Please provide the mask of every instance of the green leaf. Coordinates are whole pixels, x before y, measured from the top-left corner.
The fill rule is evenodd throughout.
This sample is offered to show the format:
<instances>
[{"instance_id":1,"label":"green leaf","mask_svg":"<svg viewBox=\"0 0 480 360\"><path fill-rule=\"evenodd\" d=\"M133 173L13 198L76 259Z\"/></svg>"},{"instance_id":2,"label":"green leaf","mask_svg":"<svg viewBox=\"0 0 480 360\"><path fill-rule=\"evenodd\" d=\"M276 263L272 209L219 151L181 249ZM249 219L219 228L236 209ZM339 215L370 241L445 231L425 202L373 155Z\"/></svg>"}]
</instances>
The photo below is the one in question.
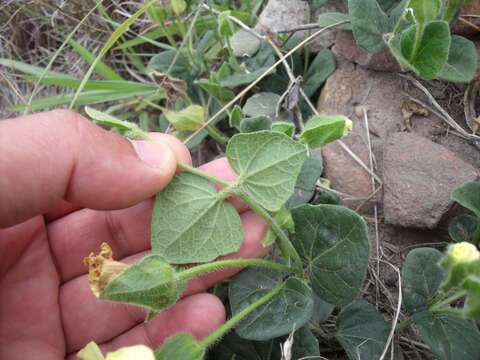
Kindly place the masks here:
<instances>
[{"instance_id":1,"label":"green leaf","mask_svg":"<svg viewBox=\"0 0 480 360\"><path fill-rule=\"evenodd\" d=\"M210 95L218 100L222 103L226 103L233 99L235 95L232 90L224 88L217 83L213 82L214 81L204 79L199 80L193 81Z\"/></svg>"},{"instance_id":2,"label":"green leaf","mask_svg":"<svg viewBox=\"0 0 480 360\"><path fill-rule=\"evenodd\" d=\"M186 0L171 0L171 3L172 9L176 15L179 15L186 11L187 5L185 1Z\"/></svg>"},{"instance_id":3,"label":"green leaf","mask_svg":"<svg viewBox=\"0 0 480 360\"><path fill-rule=\"evenodd\" d=\"M347 14L335 12L332 12L328 13L323 13L319 15L317 22L318 23L320 27L325 27L333 25L339 22L346 21L350 21L350 16ZM350 23L346 23L344 24L339 26L336 28L347 30L352 30L352 24Z\"/></svg>"},{"instance_id":4,"label":"green leaf","mask_svg":"<svg viewBox=\"0 0 480 360\"><path fill-rule=\"evenodd\" d=\"M414 72L421 77L427 80L431 80L436 78L447 62L451 40L450 29L448 23L444 21L432 21L424 24L413 25L402 33L401 42L401 50L404 57L409 63ZM418 30L424 32L418 43L416 43L416 34Z\"/></svg>"},{"instance_id":5,"label":"green leaf","mask_svg":"<svg viewBox=\"0 0 480 360\"><path fill-rule=\"evenodd\" d=\"M102 299L130 304L139 305L155 312L165 309L176 303L185 287L185 283L177 279L175 269L167 263L161 256L155 255L151 255L142 259L140 262L133 265L122 272L109 283L100 294L100 299Z\"/></svg>"},{"instance_id":6,"label":"green leaf","mask_svg":"<svg viewBox=\"0 0 480 360\"><path fill-rule=\"evenodd\" d=\"M322 191L321 193L317 195L313 202L313 204L326 204L337 205L341 205L342 202L340 197L336 194L331 191Z\"/></svg>"},{"instance_id":7,"label":"green leaf","mask_svg":"<svg viewBox=\"0 0 480 360\"><path fill-rule=\"evenodd\" d=\"M235 105L229 114L229 123L230 127L234 127L238 129L239 129L241 120L244 118L242 110L238 105Z\"/></svg>"},{"instance_id":8,"label":"green leaf","mask_svg":"<svg viewBox=\"0 0 480 360\"><path fill-rule=\"evenodd\" d=\"M413 10L416 22L423 23L434 20L439 14L442 6L441 0L410 0L408 6L410 8Z\"/></svg>"},{"instance_id":9,"label":"green leaf","mask_svg":"<svg viewBox=\"0 0 480 360\"><path fill-rule=\"evenodd\" d=\"M335 336L347 353L350 360L367 359L379 359L383 351L389 335L390 327L381 314L376 311L375 306L364 301L355 301L342 310L337 319L337 330Z\"/></svg>"},{"instance_id":10,"label":"green leaf","mask_svg":"<svg viewBox=\"0 0 480 360\"><path fill-rule=\"evenodd\" d=\"M454 191L452 195L452 199L464 207L474 212L477 217L480 218L480 182L468 182Z\"/></svg>"},{"instance_id":11,"label":"green leaf","mask_svg":"<svg viewBox=\"0 0 480 360\"><path fill-rule=\"evenodd\" d=\"M476 319L476 320L480 319L480 276L476 275L469 275L462 284L462 288L467 291L467 297L464 308L464 313L466 318L472 319Z\"/></svg>"},{"instance_id":12,"label":"green leaf","mask_svg":"<svg viewBox=\"0 0 480 360\"><path fill-rule=\"evenodd\" d=\"M303 260L314 291L322 299L332 304L347 304L358 296L365 277L368 264L369 252L369 244L366 224L362 218L351 210L335 205L307 205L292 209L292 214L295 225L294 245Z\"/></svg>"},{"instance_id":13,"label":"green leaf","mask_svg":"<svg viewBox=\"0 0 480 360\"><path fill-rule=\"evenodd\" d=\"M348 0L349 16L352 23L353 34L358 45L371 53L380 52L384 47L383 34L390 32L391 26L388 17L379 5L376 0Z\"/></svg>"},{"instance_id":14,"label":"green leaf","mask_svg":"<svg viewBox=\"0 0 480 360\"><path fill-rule=\"evenodd\" d=\"M347 117L340 115L335 116L325 115L318 115L311 118L305 125L305 127L300 137L304 142L308 144L310 148L315 148L320 147L341 138L347 134L353 123Z\"/></svg>"},{"instance_id":15,"label":"green leaf","mask_svg":"<svg viewBox=\"0 0 480 360\"><path fill-rule=\"evenodd\" d=\"M198 176L187 173L181 173L176 175L168 187L157 195L152 217L152 251L164 257L168 262L181 264L186 263L205 262L210 261L218 257L239 250L243 237L243 233L239 215L231 204L224 201L224 196L216 191L215 187L210 181Z\"/></svg>"},{"instance_id":16,"label":"green leaf","mask_svg":"<svg viewBox=\"0 0 480 360\"><path fill-rule=\"evenodd\" d=\"M283 206L278 212L274 213L273 217L276 222L281 228L290 232L294 232L294 225L293 220L289 211ZM275 241L277 237L276 233L269 227L262 241L262 245L267 246L272 245Z\"/></svg>"},{"instance_id":17,"label":"green leaf","mask_svg":"<svg viewBox=\"0 0 480 360\"><path fill-rule=\"evenodd\" d=\"M240 123L240 128L239 130L243 133L249 133L264 130L271 130L272 126L272 120L267 116L259 115L261 116L257 116L248 118L244 118Z\"/></svg>"},{"instance_id":18,"label":"green leaf","mask_svg":"<svg viewBox=\"0 0 480 360\"><path fill-rule=\"evenodd\" d=\"M151 73L155 71L166 74L176 56L177 58L175 63L168 74L170 76L187 81L191 78L191 67L189 63L188 59L182 50L177 57L177 50L165 50L156 55L152 57L147 67L147 73Z\"/></svg>"},{"instance_id":19,"label":"green leaf","mask_svg":"<svg viewBox=\"0 0 480 360\"><path fill-rule=\"evenodd\" d=\"M336 66L335 57L331 51L327 49L325 49L319 52L309 67L304 77L305 80L302 86L305 92L308 97L312 96L335 70Z\"/></svg>"},{"instance_id":20,"label":"green leaf","mask_svg":"<svg viewBox=\"0 0 480 360\"><path fill-rule=\"evenodd\" d=\"M473 216L465 214L461 214L452 219L449 223L448 227L448 231L451 238L456 242L471 242L476 229L480 224L479 219Z\"/></svg>"},{"instance_id":21,"label":"green leaf","mask_svg":"<svg viewBox=\"0 0 480 360\"><path fill-rule=\"evenodd\" d=\"M294 194L290 197L285 205L287 209L291 209L295 207L309 202L312 198L315 192L317 180L318 180L323 170L323 163L320 151L316 152L308 157L303 164L295 186Z\"/></svg>"},{"instance_id":22,"label":"green leaf","mask_svg":"<svg viewBox=\"0 0 480 360\"><path fill-rule=\"evenodd\" d=\"M455 82L469 82L474 78L477 67L477 57L478 59L476 48L473 42L458 35L453 35L447 62L438 75L438 78L448 81Z\"/></svg>"},{"instance_id":23,"label":"green leaf","mask_svg":"<svg viewBox=\"0 0 480 360\"><path fill-rule=\"evenodd\" d=\"M228 77L221 80L220 83L221 86L229 88L234 88L243 85L249 84L255 80L265 72L269 70L269 66L267 67L263 67L256 70L252 72L246 73L236 73Z\"/></svg>"},{"instance_id":24,"label":"green leaf","mask_svg":"<svg viewBox=\"0 0 480 360\"><path fill-rule=\"evenodd\" d=\"M235 328L237 334L246 339L255 340L267 340L290 333L294 329L302 327L311 318L313 310L313 302L312 291L305 282L293 277L288 279L279 294L274 297L271 301L259 307L242 320ZM230 306L233 316L237 313L260 298L276 286L282 279L282 273L267 270L247 269L238 275L232 282L229 289Z\"/></svg>"},{"instance_id":25,"label":"green leaf","mask_svg":"<svg viewBox=\"0 0 480 360\"><path fill-rule=\"evenodd\" d=\"M267 116L271 118L275 117L277 106L280 100L280 95L274 93L266 92L262 92L254 95L247 99L246 103L243 107L243 113L247 116L253 117L262 115Z\"/></svg>"},{"instance_id":26,"label":"green leaf","mask_svg":"<svg viewBox=\"0 0 480 360\"><path fill-rule=\"evenodd\" d=\"M251 33L243 29L240 29L234 33L231 39L231 45L233 50L233 54L238 57L250 57L255 54L258 50L262 41Z\"/></svg>"},{"instance_id":27,"label":"green leaf","mask_svg":"<svg viewBox=\"0 0 480 360\"><path fill-rule=\"evenodd\" d=\"M229 17L231 12L229 11L224 11L219 14L218 15L217 19L218 21L218 25L217 30L219 35L223 37L231 37L233 34L235 29L234 28L233 22L231 21Z\"/></svg>"},{"instance_id":28,"label":"green leaf","mask_svg":"<svg viewBox=\"0 0 480 360\"><path fill-rule=\"evenodd\" d=\"M226 155L231 166L239 176L237 183L237 193L245 194L269 211L278 211L293 193L296 180L307 155L305 147L287 136L276 132L261 131L247 134L238 134L232 137L227 146Z\"/></svg>"},{"instance_id":29,"label":"green leaf","mask_svg":"<svg viewBox=\"0 0 480 360\"><path fill-rule=\"evenodd\" d=\"M334 305L332 305L326 302L321 299L314 293L314 309L311 321L314 322L318 323L325 322L331 314L334 308Z\"/></svg>"},{"instance_id":30,"label":"green leaf","mask_svg":"<svg viewBox=\"0 0 480 360\"><path fill-rule=\"evenodd\" d=\"M155 356L156 360L202 360L204 356L205 351L192 336L190 333L179 333L167 339L165 343L155 352Z\"/></svg>"},{"instance_id":31,"label":"green leaf","mask_svg":"<svg viewBox=\"0 0 480 360\"><path fill-rule=\"evenodd\" d=\"M425 308L436 295L441 284L445 277L445 273L438 263L443 256L441 252L432 248L418 248L409 252L402 269L402 282L404 297L404 305L408 312L413 313Z\"/></svg>"},{"instance_id":32,"label":"green leaf","mask_svg":"<svg viewBox=\"0 0 480 360\"><path fill-rule=\"evenodd\" d=\"M205 113L203 107L199 105L191 105L186 108L179 111L165 110L164 114L166 118L177 130L182 131L193 131L199 128L203 125Z\"/></svg>"},{"instance_id":33,"label":"green leaf","mask_svg":"<svg viewBox=\"0 0 480 360\"><path fill-rule=\"evenodd\" d=\"M476 360L480 358L480 335L477 328L472 321L467 320L456 317L437 314L433 314L427 311L423 311L413 315L414 322L420 333L422 339L431 349L436 359L441 360Z\"/></svg>"},{"instance_id":34,"label":"green leaf","mask_svg":"<svg viewBox=\"0 0 480 360\"><path fill-rule=\"evenodd\" d=\"M277 340L261 341L253 341L244 339L240 337L233 331L230 331L212 351L212 358L216 360L273 360L280 359L281 356L280 351L280 345Z\"/></svg>"},{"instance_id":35,"label":"green leaf","mask_svg":"<svg viewBox=\"0 0 480 360\"><path fill-rule=\"evenodd\" d=\"M320 355L319 344L317 339L308 326L304 326L295 332L293 339L292 355L292 359L305 359L319 357Z\"/></svg>"},{"instance_id":36,"label":"green leaf","mask_svg":"<svg viewBox=\"0 0 480 360\"><path fill-rule=\"evenodd\" d=\"M293 137L295 130L295 125L291 123L287 122L280 121L272 122L272 126L271 130L273 131L282 133L290 137Z\"/></svg>"}]
</instances>

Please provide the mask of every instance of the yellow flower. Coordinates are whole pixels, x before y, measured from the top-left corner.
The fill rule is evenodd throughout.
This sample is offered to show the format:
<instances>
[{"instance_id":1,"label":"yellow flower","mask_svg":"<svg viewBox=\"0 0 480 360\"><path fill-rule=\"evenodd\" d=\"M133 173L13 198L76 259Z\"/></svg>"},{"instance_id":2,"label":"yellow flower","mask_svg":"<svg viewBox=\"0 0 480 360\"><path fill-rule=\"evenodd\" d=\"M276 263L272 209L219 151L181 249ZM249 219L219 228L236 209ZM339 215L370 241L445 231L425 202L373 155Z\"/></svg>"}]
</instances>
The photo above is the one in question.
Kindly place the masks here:
<instances>
[{"instance_id":1,"label":"yellow flower","mask_svg":"<svg viewBox=\"0 0 480 360\"><path fill-rule=\"evenodd\" d=\"M344 129L343 136L347 136L353 128L353 123L350 119L346 118L345 119L345 125Z\"/></svg>"},{"instance_id":2,"label":"yellow flower","mask_svg":"<svg viewBox=\"0 0 480 360\"><path fill-rule=\"evenodd\" d=\"M480 253L475 245L467 242L463 242L452 245L450 245L448 249L448 257L452 262L452 264L467 263L475 261L480 259Z\"/></svg>"},{"instance_id":3,"label":"yellow flower","mask_svg":"<svg viewBox=\"0 0 480 360\"><path fill-rule=\"evenodd\" d=\"M108 353L105 360L156 360L153 351L149 348L143 345L134 346L122 348L114 352Z\"/></svg>"}]
</instances>

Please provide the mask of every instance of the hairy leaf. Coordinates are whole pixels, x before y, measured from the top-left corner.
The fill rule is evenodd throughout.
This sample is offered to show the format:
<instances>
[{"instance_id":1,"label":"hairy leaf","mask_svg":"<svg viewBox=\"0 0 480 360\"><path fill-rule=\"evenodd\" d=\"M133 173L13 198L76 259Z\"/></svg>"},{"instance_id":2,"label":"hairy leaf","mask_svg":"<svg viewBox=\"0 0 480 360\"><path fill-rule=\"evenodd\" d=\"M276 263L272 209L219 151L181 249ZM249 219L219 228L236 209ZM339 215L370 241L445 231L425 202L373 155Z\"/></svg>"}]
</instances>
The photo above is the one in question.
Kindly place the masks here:
<instances>
[{"instance_id":1,"label":"hairy leaf","mask_svg":"<svg viewBox=\"0 0 480 360\"><path fill-rule=\"evenodd\" d=\"M272 300L256 309L241 321L235 328L237 334L246 339L257 340L267 340L290 333L294 329L302 327L311 318L314 304L311 290L305 282L297 278L289 278L280 292ZM233 315L237 313L262 297L282 281L282 273L267 270L247 269L237 276L231 284L229 290L230 307Z\"/></svg>"},{"instance_id":2,"label":"hairy leaf","mask_svg":"<svg viewBox=\"0 0 480 360\"><path fill-rule=\"evenodd\" d=\"M335 57L331 51L326 48L318 53L306 72L302 86L307 96L312 96L320 87L335 70L336 66Z\"/></svg>"},{"instance_id":3,"label":"hairy leaf","mask_svg":"<svg viewBox=\"0 0 480 360\"><path fill-rule=\"evenodd\" d=\"M455 82L470 82L475 75L477 67L477 52L473 42L458 35L453 35L447 62L438 75L438 78L448 81Z\"/></svg>"},{"instance_id":4,"label":"hairy leaf","mask_svg":"<svg viewBox=\"0 0 480 360\"><path fill-rule=\"evenodd\" d=\"M317 22L321 27L325 27L330 26L343 21L350 20L350 18L348 14L341 13L335 12L331 12L329 13L323 13L318 16ZM338 28L346 30L352 30L352 24L350 23L345 23L345 24L338 26Z\"/></svg>"},{"instance_id":5,"label":"hairy leaf","mask_svg":"<svg viewBox=\"0 0 480 360\"><path fill-rule=\"evenodd\" d=\"M404 305L407 310L412 313L425 308L437 293L440 286L445 277L445 273L438 263L443 256L441 252L432 248L418 248L411 251L408 255L404 263L402 270L402 281L404 297Z\"/></svg>"},{"instance_id":6,"label":"hairy leaf","mask_svg":"<svg viewBox=\"0 0 480 360\"><path fill-rule=\"evenodd\" d=\"M231 204L225 201L222 195L218 193L214 186L210 181L196 175L181 173L176 175L168 187L157 195L152 217L152 248L153 252L161 255L169 262L177 264L210 261L221 255L227 254L238 250L243 238L243 233L239 215Z\"/></svg>"},{"instance_id":7,"label":"hairy leaf","mask_svg":"<svg viewBox=\"0 0 480 360\"><path fill-rule=\"evenodd\" d=\"M480 182L469 182L458 188L454 191L452 195L452 199L464 207L474 212L476 216L480 218Z\"/></svg>"},{"instance_id":8,"label":"hairy leaf","mask_svg":"<svg viewBox=\"0 0 480 360\"><path fill-rule=\"evenodd\" d=\"M413 10L416 22L423 23L433 20L439 15L442 3L441 4L441 0L410 0L408 6L410 8Z\"/></svg>"},{"instance_id":9,"label":"hairy leaf","mask_svg":"<svg viewBox=\"0 0 480 360\"><path fill-rule=\"evenodd\" d=\"M364 280L368 264L369 250L367 227L363 219L353 211L339 206L331 205L311 205L307 204L293 209L292 214L295 225L295 238L294 245L302 258L315 293L322 299L332 304L346 304L354 300L359 293Z\"/></svg>"},{"instance_id":10,"label":"hairy leaf","mask_svg":"<svg viewBox=\"0 0 480 360\"><path fill-rule=\"evenodd\" d=\"M347 117L340 115L330 116L332 115L318 115L313 117L307 122L303 131L300 137L304 142L308 144L310 148L316 148L327 144L341 138L346 135L351 127L352 122Z\"/></svg>"},{"instance_id":11,"label":"hairy leaf","mask_svg":"<svg viewBox=\"0 0 480 360\"><path fill-rule=\"evenodd\" d=\"M179 333L167 339L165 343L155 352L155 356L156 360L202 360L204 355L204 351L194 339L190 333Z\"/></svg>"},{"instance_id":12,"label":"hairy leaf","mask_svg":"<svg viewBox=\"0 0 480 360\"><path fill-rule=\"evenodd\" d=\"M476 360L480 358L480 335L477 328L472 321L467 320L456 317L436 314L433 314L427 311L423 311L414 314L413 317L415 324L419 331L422 339L431 349L436 359L441 360Z\"/></svg>"},{"instance_id":13,"label":"hairy leaf","mask_svg":"<svg viewBox=\"0 0 480 360\"><path fill-rule=\"evenodd\" d=\"M337 319L337 331L335 336L347 353L350 360L367 359L379 359L383 351L389 335L390 327L381 314L377 312L374 306L364 301L355 301L342 310Z\"/></svg>"},{"instance_id":14,"label":"hairy leaf","mask_svg":"<svg viewBox=\"0 0 480 360\"><path fill-rule=\"evenodd\" d=\"M261 115L270 117L274 119L277 107L281 97L277 94L268 92L262 92L256 94L252 96L248 99L243 107L243 113L248 116L252 117Z\"/></svg>"},{"instance_id":15,"label":"hairy leaf","mask_svg":"<svg viewBox=\"0 0 480 360\"><path fill-rule=\"evenodd\" d=\"M474 233L477 227L480 226L480 222L478 218L474 216L466 214L462 214L457 216L451 220L448 226L448 231L451 238L456 242L468 242L472 241Z\"/></svg>"},{"instance_id":16,"label":"hairy leaf","mask_svg":"<svg viewBox=\"0 0 480 360\"><path fill-rule=\"evenodd\" d=\"M152 57L147 67L147 74L156 71L162 73L166 73L171 68L170 72L167 74L170 76L187 81L191 79L191 67L187 58L184 52L180 52L178 56L176 55L178 50L165 50L156 55ZM172 67L171 67L173 60L177 56L175 63Z\"/></svg>"},{"instance_id":17,"label":"hairy leaf","mask_svg":"<svg viewBox=\"0 0 480 360\"><path fill-rule=\"evenodd\" d=\"M320 356L319 344L317 339L308 326L304 326L295 332L293 339L292 355L292 359L303 359L314 358Z\"/></svg>"},{"instance_id":18,"label":"hairy leaf","mask_svg":"<svg viewBox=\"0 0 480 360\"><path fill-rule=\"evenodd\" d=\"M261 116L250 117L242 119L240 123L240 131L243 133L247 133L259 131L264 130L271 130L272 126L272 122L270 118L268 116L260 115Z\"/></svg>"},{"instance_id":19,"label":"hairy leaf","mask_svg":"<svg viewBox=\"0 0 480 360\"><path fill-rule=\"evenodd\" d=\"M291 123L282 121L278 121L273 123L272 124L272 131L274 131L282 133L290 137L293 137L295 130L295 125Z\"/></svg>"},{"instance_id":20,"label":"hairy leaf","mask_svg":"<svg viewBox=\"0 0 480 360\"><path fill-rule=\"evenodd\" d=\"M302 165L306 158L306 150L304 146L285 135L277 132L260 131L255 133L239 134L232 137L227 146L226 155L230 164L239 176L237 183L237 192L246 194L269 211L278 211L293 193L295 184Z\"/></svg>"},{"instance_id":21,"label":"hairy leaf","mask_svg":"<svg viewBox=\"0 0 480 360\"><path fill-rule=\"evenodd\" d=\"M184 289L185 284L177 279L175 269L163 260L161 256L155 255L151 255L144 258L124 271L110 282L100 294L100 298L103 299L138 305L142 306L155 312L165 309L174 304L179 298Z\"/></svg>"}]
</instances>

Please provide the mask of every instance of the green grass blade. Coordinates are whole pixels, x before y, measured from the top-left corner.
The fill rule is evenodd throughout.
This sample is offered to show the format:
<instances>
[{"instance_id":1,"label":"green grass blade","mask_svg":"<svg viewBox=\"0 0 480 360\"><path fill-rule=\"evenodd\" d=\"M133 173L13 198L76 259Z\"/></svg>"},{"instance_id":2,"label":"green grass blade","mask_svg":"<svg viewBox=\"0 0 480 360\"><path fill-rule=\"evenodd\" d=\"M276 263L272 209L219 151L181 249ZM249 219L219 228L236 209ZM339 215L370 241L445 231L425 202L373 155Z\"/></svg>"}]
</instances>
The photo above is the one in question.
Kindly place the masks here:
<instances>
[{"instance_id":1,"label":"green grass blade","mask_svg":"<svg viewBox=\"0 0 480 360\"><path fill-rule=\"evenodd\" d=\"M95 71L106 79L114 81L117 80L123 80L123 78L114 70L103 62L102 61L98 61L95 66ZM73 39L68 39L68 44L91 66L95 60L95 55L88 50L79 43Z\"/></svg>"},{"instance_id":2,"label":"green grass blade","mask_svg":"<svg viewBox=\"0 0 480 360\"><path fill-rule=\"evenodd\" d=\"M72 100L71 100L69 108L72 109L75 105L86 84L95 70L97 64L106 54L113 46L116 42L130 27L141 15L145 13L148 8L156 2L156 0L149 0L138 10L131 16L120 25L112 34L102 48L97 56L94 60L84 77Z\"/></svg>"},{"instance_id":3,"label":"green grass blade","mask_svg":"<svg viewBox=\"0 0 480 360\"><path fill-rule=\"evenodd\" d=\"M61 79L76 79L69 75L47 70L44 68L39 67L30 65L22 62L4 58L0 58L0 66L8 67L13 70L19 71L23 73L35 76L39 78L43 75L47 75Z\"/></svg>"}]
</instances>

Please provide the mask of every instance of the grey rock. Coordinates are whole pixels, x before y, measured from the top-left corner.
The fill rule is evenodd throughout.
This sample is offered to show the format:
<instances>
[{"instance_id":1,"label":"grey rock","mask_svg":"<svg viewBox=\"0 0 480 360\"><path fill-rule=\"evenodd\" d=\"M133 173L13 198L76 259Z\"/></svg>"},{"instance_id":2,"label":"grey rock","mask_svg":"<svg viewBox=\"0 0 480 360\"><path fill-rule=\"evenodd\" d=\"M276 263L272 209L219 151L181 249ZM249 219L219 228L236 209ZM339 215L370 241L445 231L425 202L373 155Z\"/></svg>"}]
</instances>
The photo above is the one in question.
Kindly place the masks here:
<instances>
[{"instance_id":1,"label":"grey rock","mask_svg":"<svg viewBox=\"0 0 480 360\"><path fill-rule=\"evenodd\" d=\"M383 159L384 167L384 209L385 223L399 226L431 229L436 227L444 214L448 211L452 204L450 197L453 190L467 181L475 181L478 176L477 169L457 157L454 153L440 145L434 143L426 138L410 133L396 133L389 136L386 140Z\"/></svg>"},{"instance_id":2,"label":"grey rock","mask_svg":"<svg viewBox=\"0 0 480 360\"><path fill-rule=\"evenodd\" d=\"M294 28L309 23L310 19L310 8L307 1L295 0L269 0L267 4L264 8L259 17L257 24L255 29L263 33L274 32ZM304 38L308 33L305 31L300 31L295 34L300 38Z\"/></svg>"},{"instance_id":3,"label":"grey rock","mask_svg":"<svg viewBox=\"0 0 480 360\"><path fill-rule=\"evenodd\" d=\"M387 48L378 53L372 54L357 46L354 39L351 31L341 30L336 32L335 45L332 50L336 55L340 55L349 60L365 68L378 71L395 72L400 71L400 66Z\"/></svg>"}]
</instances>

